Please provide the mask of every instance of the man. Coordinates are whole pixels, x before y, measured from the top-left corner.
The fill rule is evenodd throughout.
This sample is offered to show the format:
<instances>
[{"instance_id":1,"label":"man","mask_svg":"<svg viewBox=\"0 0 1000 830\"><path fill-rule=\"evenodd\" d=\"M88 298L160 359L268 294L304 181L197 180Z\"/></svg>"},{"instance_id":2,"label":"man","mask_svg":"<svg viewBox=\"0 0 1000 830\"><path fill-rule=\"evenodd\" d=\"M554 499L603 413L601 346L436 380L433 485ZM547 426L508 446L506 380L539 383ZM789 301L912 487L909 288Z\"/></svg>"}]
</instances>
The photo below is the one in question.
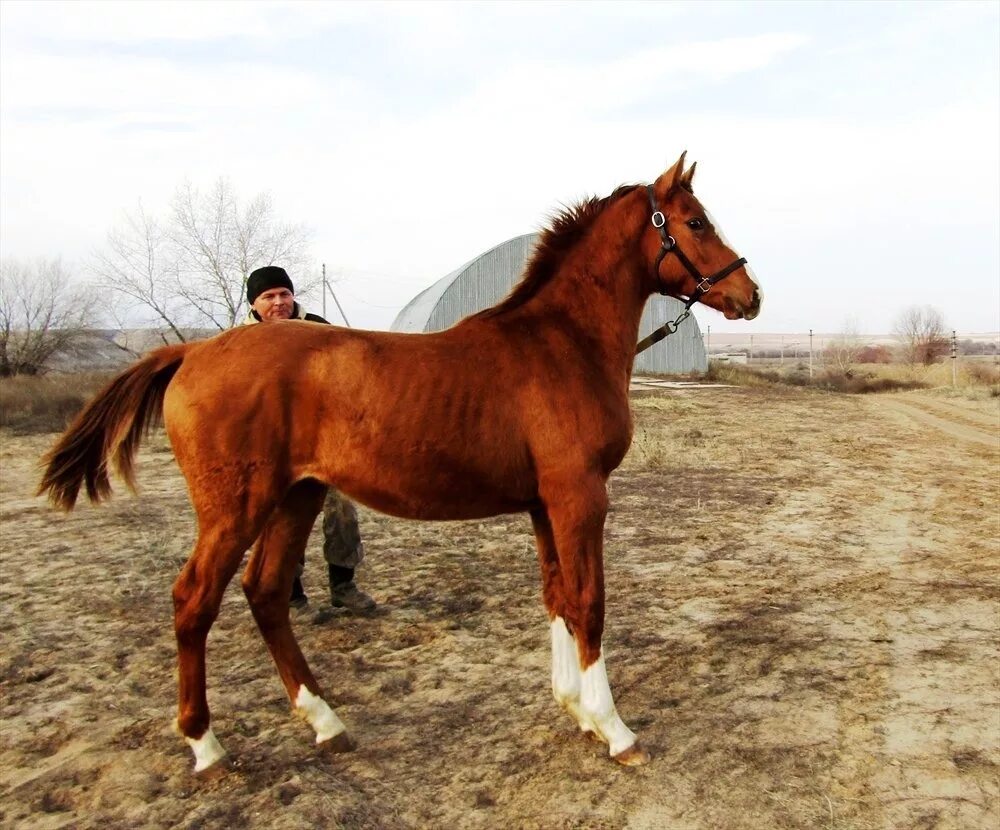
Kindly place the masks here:
<instances>
[{"instance_id":1,"label":"man","mask_svg":"<svg viewBox=\"0 0 1000 830\"><path fill-rule=\"evenodd\" d=\"M376 607L375 601L355 585L355 569L364 559L364 548L358 525L356 509L352 503L331 487L328 493L323 510L324 556L327 562L332 606L360 614L372 612ZM243 325L255 324L264 321L298 319L325 324L330 324L320 316L306 312L295 300L293 283L284 269L276 266L266 266L252 272L247 281L247 295L250 311ZM308 600L302 586L301 577L304 566L304 557L297 569L290 600L291 607L300 608L307 606Z\"/></svg>"}]
</instances>

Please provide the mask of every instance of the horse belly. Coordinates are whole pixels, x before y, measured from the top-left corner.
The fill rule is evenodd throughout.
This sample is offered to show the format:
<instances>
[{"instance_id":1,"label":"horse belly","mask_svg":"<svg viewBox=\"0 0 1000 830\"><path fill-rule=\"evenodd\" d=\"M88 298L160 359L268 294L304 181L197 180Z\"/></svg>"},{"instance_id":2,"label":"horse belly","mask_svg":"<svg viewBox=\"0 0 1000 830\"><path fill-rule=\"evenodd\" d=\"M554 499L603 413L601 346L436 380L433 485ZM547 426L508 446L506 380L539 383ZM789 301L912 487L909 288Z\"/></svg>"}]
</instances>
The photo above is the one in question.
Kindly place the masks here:
<instances>
[{"instance_id":1,"label":"horse belly","mask_svg":"<svg viewBox=\"0 0 1000 830\"><path fill-rule=\"evenodd\" d=\"M331 469L325 479L349 496L371 508L402 518L434 520L475 519L532 509L537 501L537 484L527 469L516 469L493 466L482 469L472 466L465 460L438 454L429 456L418 453L410 453L404 456L377 454Z\"/></svg>"},{"instance_id":2,"label":"horse belly","mask_svg":"<svg viewBox=\"0 0 1000 830\"><path fill-rule=\"evenodd\" d=\"M536 506L537 498L520 498L484 489L474 490L468 487L453 490L428 487L396 488L377 483L345 482L338 488L351 498L368 507L401 518L427 520L456 520L488 518L492 516L529 510Z\"/></svg>"}]
</instances>

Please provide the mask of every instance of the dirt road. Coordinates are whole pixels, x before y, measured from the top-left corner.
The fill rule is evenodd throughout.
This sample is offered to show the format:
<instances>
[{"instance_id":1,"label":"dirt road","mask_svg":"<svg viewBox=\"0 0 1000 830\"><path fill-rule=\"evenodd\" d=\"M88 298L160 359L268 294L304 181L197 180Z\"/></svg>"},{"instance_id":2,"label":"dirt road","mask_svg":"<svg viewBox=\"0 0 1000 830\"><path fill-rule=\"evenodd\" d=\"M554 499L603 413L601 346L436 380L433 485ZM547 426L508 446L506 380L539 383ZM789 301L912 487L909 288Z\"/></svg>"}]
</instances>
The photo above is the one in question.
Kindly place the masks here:
<instances>
[{"instance_id":1,"label":"dirt road","mask_svg":"<svg viewBox=\"0 0 1000 830\"><path fill-rule=\"evenodd\" d=\"M948 436L963 442L970 442L983 445L993 449L1000 449L1000 419L974 408L962 406L960 402L930 399L920 396L900 396L885 396L879 401L881 406L920 424L931 427Z\"/></svg>"},{"instance_id":2,"label":"dirt road","mask_svg":"<svg viewBox=\"0 0 1000 830\"><path fill-rule=\"evenodd\" d=\"M318 756L308 726L294 718L237 585L231 586L209 644L209 694L217 733L231 754L234 769L219 781L194 780L187 748L170 730L175 696L170 586L191 542L192 521L179 473L161 436L142 452L138 473L143 494L62 516L32 497L36 462L52 438L2 436L0 614L0 827L509 828L995 828L1000 820L997 655L999 507L998 399L964 400L929 394L858 398L796 390L686 389L636 392L637 440L613 483L606 537L608 668L620 713L655 755L649 766L624 770L577 733L549 695L548 634L527 517L426 525L361 513L369 556L361 580L382 604L378 616L314 624L311 612L297 618L296 630L318 676L360 745L350 756ZM317 608L323 591L319 537L313 535L306 584Z\"/></svg>"}]
</instances>

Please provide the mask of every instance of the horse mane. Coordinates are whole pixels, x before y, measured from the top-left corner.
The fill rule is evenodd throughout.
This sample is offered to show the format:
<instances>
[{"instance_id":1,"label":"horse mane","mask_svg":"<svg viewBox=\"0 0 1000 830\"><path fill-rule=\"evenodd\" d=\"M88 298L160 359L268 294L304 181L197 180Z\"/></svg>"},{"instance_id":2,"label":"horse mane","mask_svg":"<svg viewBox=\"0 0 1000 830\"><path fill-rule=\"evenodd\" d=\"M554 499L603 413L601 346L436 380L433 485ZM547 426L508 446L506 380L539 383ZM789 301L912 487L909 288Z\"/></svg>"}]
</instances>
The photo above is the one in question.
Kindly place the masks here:
<instances>
[{"instance_id":1,"label":"horse mane","mask_svg":"<svg viewBox=\"0 0 1000 830\"><path fill-rule=\"evenodd\" d=\"M479 318L490 318L520 306L536 294L554 275L568 251L580 241L600 214L612 203L642 186L637 184L618 186L609 196L601 198L592 197L572 206L567 206L552 219L549 227L543 230L534 252L525 268L524 276L501 302L472 316Z\"/></svg>"}]
</instances>

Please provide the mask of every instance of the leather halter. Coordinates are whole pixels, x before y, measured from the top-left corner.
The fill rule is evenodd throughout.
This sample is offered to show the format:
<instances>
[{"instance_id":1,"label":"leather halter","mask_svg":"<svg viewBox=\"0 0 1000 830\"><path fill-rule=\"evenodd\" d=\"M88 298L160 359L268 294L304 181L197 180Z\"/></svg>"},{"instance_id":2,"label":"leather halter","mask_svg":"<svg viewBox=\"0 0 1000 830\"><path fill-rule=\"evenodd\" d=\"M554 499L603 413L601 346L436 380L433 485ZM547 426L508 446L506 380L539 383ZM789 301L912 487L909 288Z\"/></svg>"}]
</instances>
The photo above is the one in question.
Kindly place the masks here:
<instances>
[{"instance_id":1,"label":"leather halter","mask_svg":"<svg viewBox=\"0 0 1000 830\"><path fill-rule=\"evenodd\" d=\"M652 211L651 222L661 236L661 248L653 270L658 282L660 278L660 266L667 253L673 253L696 281L695 291L685 300L685 310L689 310L697 302L717 283L747 263L746 259L742 257L715 273L706 277L701 274L696 267L680 249L674 238L667 233L667 220L665 214L657 207L652 184L646 187ZM661 289L660 293L669 296L669 292Z\"/></svg>"}]
</instances>

